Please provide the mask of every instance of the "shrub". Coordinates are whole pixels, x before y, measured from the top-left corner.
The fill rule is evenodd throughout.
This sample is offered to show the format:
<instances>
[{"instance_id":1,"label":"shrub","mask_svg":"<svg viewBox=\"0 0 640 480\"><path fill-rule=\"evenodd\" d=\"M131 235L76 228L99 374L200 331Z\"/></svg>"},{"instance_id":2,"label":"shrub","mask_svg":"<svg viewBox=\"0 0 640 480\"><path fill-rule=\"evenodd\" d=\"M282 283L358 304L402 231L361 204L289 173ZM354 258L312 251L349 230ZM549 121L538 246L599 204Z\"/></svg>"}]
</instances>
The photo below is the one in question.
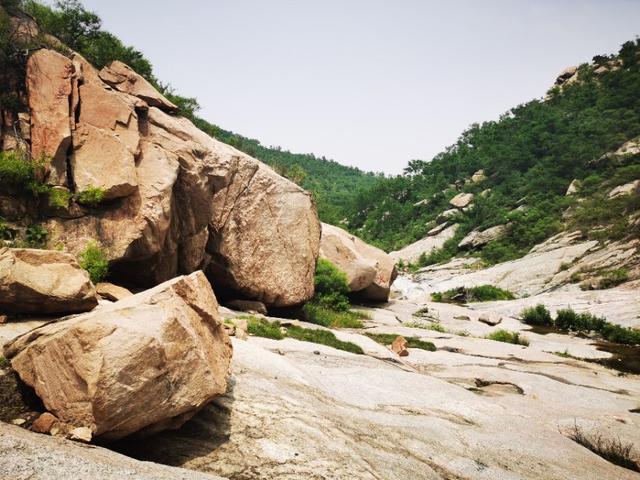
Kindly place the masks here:
<instances>
[{"instance_id":1,"label":"shrub","mask_svg":"<svg viewBox=\"0 0 640 480\"><path fill-rule=\"evenodd\" d=\"M61 208L65 209L69 206L69 202L71 198L71 194L68 190L61 188L52 188L48 193L49 206L56 208Z\"/></svg>"},{"instance_id":2,"label":"shrub","mask_svg":"<svg viewBox=\"0 0 640 480\"><path fill-rule=\"evenodd\" d=\"M87 244L82 252L78 256L79 265L89 273L91 281L95 284L99 282L107 276L108 272L108 262L106 253L96 242L92 241Z\"/></svg>"},{"instance_id":3,"label":"shrub","mask_svg":"<svg viewBox=\"0 0 640 480\"><path fill-rule=\"evenodd\" d=\"M530 325L549 326L553 326L553 320L549 311L543 304L538 304L534 307L528 307L523 310L520 315L524 322Z\"/></svg>"},{"instance_id":4,"label":"shrub","mask_svg":"<svg viewBox=\"0 0 640 480\"><path fill-rule=\"evenodd\" d=\"M336 266L329 261L321 258L317 263L315 277L315 291L314 302L322 307L337 311L348 311L350 307L350 303L348 297L349 289L346 274L338 269Z\"/></svg>"},{"instance_id":5,"label":"shrub","mask_svg":"<svg viewBox=\"0 0 640 480\"><path fill-rule=\"evenodd\" d=\"M264 319L260 319L252 316L247 317L248 333L252 335L279 340L283 339L284 335L281 330L280 322L276 321L274 322L270 322Z\"/></svg>"},{"instance_id":6,"label":"shrub","mask_svg":"<svg viewBox=\"0 0 640 480\"><path fill-rule=\"evenodd\" d=\"M575 424L568 434L569 438L608 461L616 465L638 472L640 472L640 459L633 454L634 444L624 442L619 438L609 438L605 437L600 433L586 433L582 428Z\"/></svg>"},{"instance_id":7,"label":"shrub","mask_svg":"<svg viewBox=\"0 0 640 480\"><path fill-rule=\"evenodd\" d=\"M28 246L35 248L41 248L46 244L48 235L48 231L42 226L37 224L33 224L28 227L26 231L26 241Z\"/></svg>"},{"instance_id":8,"label":"shrub","mask_svg":"<svg viewBox=\"0 0 640 480\"><path fill-rule=\"evenodd\" d=\"M599 288L604 289L611 288L616 286L627 281L629 278L628 270L623 268L618 269L605 272L604 273L598 284Z\"/></svg>"},{"instance_id":9,"label":"shrub","mask_svg":"<svg viewBox=\"0 0 640 480\"><path fill-rule=\"evenodd\" d=\"M351 342L347 342L337 339L333 333L327 330L317 329L307 329L297 326L292 325L292 326L287 327L287 337L303 341L321 344L349 352L359 354L364 354L363 350L357 345Z\"/></svg>"},{"instance_id":10,"label":"shrub","mask_svg":"<svg viewBox=\"0 0 640 480\"><path fill-rule=\"evenodd\" d=\"M448 290L444 292L435 292L431 294L433 302L454 303L459 303L480 302L498 300L508 300L516 298L513 293L491 285L482 285L469 288L465 287L461 287Z\"/></svg>"},{"instance_id":11,"label":"shrub","mask_svg":"<svg viewBox=\"0 0 640 480\"><path fill-rule=\"evenodd\" d=\"M433 343L428 341L423 341L416 337L404 337L407 342L407 347L412 348L416 348L429 351L436 351L437 349ZM372 333L368 332L364 334L381 345L391 345L396 338L401 335L390 333L392 334L382 333Z\"/></svg>"},{"instance_id":12,"label":"shrub","mask_svg":"<svg viewBox=\"0 0 640 480\"><path fill-rule=\"evenodd\" d=\"M311 323L318 324L326 327L339 328L362 328L363 326L361 319L367 317L360 312L348 311L336 311L314 303L307 303L303 308L305 316L305 320Z\"/></svg>"},{"instance_id":13,"label":"shrub","mask_svg":"<svg viewBox=\"0 0 640 480\"><path fill-rule=\"evenodd\" d=\"M77 201L81 204L94 207L100 204L104 199L105 191L98 187L89 186L84 190L77 194Z\"/></svg>"},{"instance_id":14,"label":"shrub","mask_svg":"<svg viewBox=\"0 0 640 480\"><path fill-rule=\"evenodd\" d=\"M15 232L12 228L7 225L5 220L3 219L5 218L0 217L0 240L13 240L15 237Z\"/></svg>"},{"instance_id":15,"label":"shrub","mask_svg":"<svg viewBox=\"0 0 640 480\"><path fill-rule=\"evenodd\" d=\"M0 184L6 187L24 187L35 180L35 176L34 167L32 163L17 151L9 151L5 152L0 152Z\"/></svg>"},{"instance_id":16,"label":"shrub","mask_svg":"<svg viewBox=\"0 0 640 480\"><path fill-rule=\"evenodd\" d=\"M520 336L520 332L512 332L502 329L489 333L485 338L506 343L527 346L529 345L529 341L526 337Z\"/></svg>"}]
</instances>

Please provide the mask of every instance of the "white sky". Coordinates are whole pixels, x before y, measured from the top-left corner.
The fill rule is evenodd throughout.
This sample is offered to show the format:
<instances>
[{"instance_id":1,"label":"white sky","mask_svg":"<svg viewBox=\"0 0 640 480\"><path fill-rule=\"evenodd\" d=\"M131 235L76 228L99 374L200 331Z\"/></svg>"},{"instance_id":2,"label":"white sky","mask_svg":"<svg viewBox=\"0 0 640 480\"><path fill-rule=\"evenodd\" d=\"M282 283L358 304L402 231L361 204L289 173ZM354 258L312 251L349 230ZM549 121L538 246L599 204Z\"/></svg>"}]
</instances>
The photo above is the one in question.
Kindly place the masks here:
<instances>
[{"instance_id":1,"label":"white sky","mask_svg":"<svg viewBox=\"0 0 640 480\"><path fill-rule=\"evenodd\" d=\"M558 73L567 66L589 61L594 54L617 52L620 44L640 34L640 0L460 0L456 1L382 0L179 0L84 0L85 6L101 15L105 28L144 53L153 64L158 78L171 84L180 94L197 97L203 108L199 115L222 127L295 152L310 152L367 170L400 173L411 158L429 159L453 142L470 123L494 119L513 106L543 95Z\"/></svg>"}]
</instances>

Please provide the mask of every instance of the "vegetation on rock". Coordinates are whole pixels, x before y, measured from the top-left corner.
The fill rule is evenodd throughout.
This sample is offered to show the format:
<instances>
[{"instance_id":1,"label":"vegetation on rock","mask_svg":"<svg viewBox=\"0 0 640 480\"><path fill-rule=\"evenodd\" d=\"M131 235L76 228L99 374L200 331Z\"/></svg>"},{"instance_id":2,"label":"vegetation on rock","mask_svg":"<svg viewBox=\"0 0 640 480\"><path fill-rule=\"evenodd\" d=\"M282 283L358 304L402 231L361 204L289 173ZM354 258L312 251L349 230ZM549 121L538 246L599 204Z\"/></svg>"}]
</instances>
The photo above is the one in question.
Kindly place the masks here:
<instances>
[{"instance_id":1,"label":"vegetation on rock","mask_svg":"<svg viewBox=\"0 0 640 480\"><path fill-rule=\"evenodd\" d=\"M519 332L512 332L503 329L499 329L487 335L485 338L496 341L513 344L525 346L529 346L529 341L525 336L521 336Z\"/></svg>"},{"instance_id":2,"label":"vegetation on rock","mask_svg":"<svg viewBox=\"0 0 640 480\"><path fill-rule=\"evenodd\" d=\"M279 321L271 322L263 318L258 318L254 316L246 316L248 327L248 334L278 340L286 338L291 338L303 341L325 345L334 348L358 354L363 354L362 349L354 343L342 341L336 338L334 334L330 331L322 329L306 329L295 325L281 326Z\"/></svg>"},{"instance_id":3,"label":"vegetation on rock","mask_svg":"<svg viewBox=\"0 0 640 480\"><path fill-rule=\"evenodd\" d=\"M100 204L104 199L105 191L98 187L90 186L77 194L77 199L78 203L89 206L94 207Z\"/></svg>"},{"instance_id":4,"label":"vegetation on rock","mask_svg":"<svg viewBox=\"0 0 640 480\"><path fill-rule=\"evenodd\" d=\"M90 241L78 256L78 261L80 266L88 272L91 280L95 284L96 284L103 280L108 274L108 262L106 252L94 241Z\"/></svg>"},{"instance_id":5,"label":"vegetation on rock","mask_svg":"<svg viewBox=\"0 0 640 480\"><path fill-rule=\"evenodd\" d=\"M552 319L551 315L544 305L539 304L534 307L527 308L522 311L520 315L522 319L525 323L533 325L552 326L560 330L585 334L592 332L596 332L605 339L611 342L630 345L640 345L640 330L622 326L607 321L606 318L597 316L587 312L579 313L570 308L561 309L556 312L556 318Z\"/></svg>"},{"instance_id":6,"label":"vegetation on rock","mask_svg":"<svg viewBox=\"0 0 640 480\"><path fill-rule=\"evenodd\" d=\"M403 337L407 342L407 347L420 349L430 351L436 351L437 349L433 343L428 341L424 341L416 337ZM381 345L391 345L395 339L399 336L398 334L376 333L368 332L364 334Z\"/></svg>"},{"instance_id":7,"label":"vegetation on rock","mask_svg":"<svg viewBox=\"0 0 640 480\"><path fill-rule=\"evenodd\" d=\"M614 464L633 471L640 472L640 458L635 456L633 443L628 442L624 442L619 438L614 438L608 437L598 432L587 432L576 423L568 433L568 437L606 460Z\"/></svg>"},{"instance_id":8,"label":"vegetation on rock","mask_svg":"<svg viewBox=\"0 0 640 480\"><path fill-rule=\"evenodd\" d=\"M481 302L499 300L511 300L515 298L513 293L495 286L489 285L482 285L474 287L460 287L441 292L435 292L431 294L432 301L446 303L460 303Z\"/></svg>"}]
</instances>

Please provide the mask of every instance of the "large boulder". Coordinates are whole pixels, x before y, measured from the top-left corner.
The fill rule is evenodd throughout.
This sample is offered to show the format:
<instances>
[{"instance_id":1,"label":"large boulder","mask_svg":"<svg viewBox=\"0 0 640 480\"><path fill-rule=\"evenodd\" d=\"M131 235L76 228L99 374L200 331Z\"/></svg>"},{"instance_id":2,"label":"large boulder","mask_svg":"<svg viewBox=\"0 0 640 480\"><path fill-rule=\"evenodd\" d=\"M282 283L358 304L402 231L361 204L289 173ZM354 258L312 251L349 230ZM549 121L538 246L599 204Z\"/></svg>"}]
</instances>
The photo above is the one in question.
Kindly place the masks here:
<instances>
[{"instance_id":1,"label":"large boulder","mask_svg":"<svg viewBox=\"0 0 640 480\"><path fill-rule=\"evenodd\" d=\"M71 142L71 131L69 113L69 97L71 93L74 68L71 61L63 55L52 50L42 49L32 54L27 61L26 76L26 85L28 93L28 102L31 115L31 153L36 159L45 156L50 158L48 182L53 185L65 185L67 178L66 166L67 152Z\"/></svg>"},{"instance_id":2,"label":"large boulder","mask_svg":"<svg viewBox=\"0 0 640 480\"><path fill-rule=\"evenodd\" d=\"M15 313L34 313L38 314L86 312L94 308L98 303L95 289L90 280L87 272L80 267L72 255L58 251L26 249L0 248L0 311Z\"/></svg>"},{"instance_id":3,"label":"large boulder","mask_svg":"<svg viewBox=\"0 0 640 480\"><path fill-rule=\"evenodd\" d=\"M396 276L395 261L383 251L366 243L357 237L340 228L323 223L320 250L320 256L335 264L338 268L346 273L350 290L365 298L376 301L386 301L389 295L390 287Z\"/></svg>"},{"instance_id":4,"label":"large boulder","mask_svg":"<svg viewBox=\"0 0 640 480\"><path fill-rule=\"evenodd\" d=\"M218 304L209 284L201 271L187 276L177 277L152 289L100 308L94 312L47 324L22 335L5 346L4 354L24 382L33 388L48 410L62 421L75 427L88 427L95 438L107 441L119 439L134 433L149 434L165 429L179 427L212 399L226 391L232 348L218 313Z\"/></svg>"},{"instance_id":5,"label":"large boulder","mask_svg":"<svg viewBox=\"0 0 640 480\"><path fill-rule=\"evenodd\" d=\"M223 299L244 298L263 302L269 306L284 307L301 304L313 296L313 275L319 247L320 226L314 202L309 194L262 163L202 132L187 119L167 114L172 108L153 87L127 67L115 62L100 73L79 55L73 54L75 84L67 106L73 120L72 178L76 188L81 191L91 186L103 189L106 199L118 199L77 218L50 218L46 224L51 244L63 243L69 252L78 253L89 240L96 240L108 252L112 276L119 283L130 286L152 286L178 275L202 269L213 282L218 295Z\"/></svg>"}]
</instances>

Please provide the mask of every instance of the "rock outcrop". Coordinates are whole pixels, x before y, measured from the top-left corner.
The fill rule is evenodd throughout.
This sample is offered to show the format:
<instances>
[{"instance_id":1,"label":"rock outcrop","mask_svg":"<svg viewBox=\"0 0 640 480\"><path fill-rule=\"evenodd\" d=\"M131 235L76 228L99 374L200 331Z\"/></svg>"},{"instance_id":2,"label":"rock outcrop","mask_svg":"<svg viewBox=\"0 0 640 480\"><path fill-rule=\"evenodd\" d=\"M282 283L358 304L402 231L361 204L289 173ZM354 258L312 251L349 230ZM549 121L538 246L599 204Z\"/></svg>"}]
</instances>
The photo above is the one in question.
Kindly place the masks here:
<instances>
[{"instance_id":1,"label":"rock outcrop","mask_svg":"<svg viewBox=\"0 0 640 480\"><path fill-rule=\"evenodd\" d=\"M95 289L90 280L87 272L80 267L72 255L56 251L28 249L0 248L0 312L48 314L55 313L72 313L85 312L94 308L98 303Z\"/></svg>"},{"instance_id":2,"label":"rock outcrop","mask_svg":"<svg viewBox=\"0 0 640 480\"><path fill-rule=\"evenodd\" d=\"M449 203L453 206L457 208L464 208L469 206L474 199L474 195L471 193L460 193L451 199Z\"/></svg>"},{"instance_id":3,"label":"rock outcrop","mask_svg":"<svg viewBox=\"0 0 640 480\"><path fill-rule=\"evenodd\" d=\"M457 247L464 249L473 249L498 239L506 232L506 225L498 225L482 231L475 230L471 232L460 241Z\"/></svg>"},{"instance_id":4,"label":"rock outcrop","mask_svg":"<svg viewBox=\"0 0 640 480\"><path fill-rule=\"evenodd\" d=\"M31 120L30 134L31 138L31 153L34 158L47 157L51 159L48 168L48 183L55 185L63 185L67 182L66 162L68 149L71 143L71 137L69 103L72 87L71 79L73 74L73 66L70 60L64 56L52 50L43 49L35 52L28 59L26 73L26 82Z\"/></svg>"},{"instance_id":5,"label":"rock outcrop","mask_svg":"<svg viewBox=\"0 0 640 480\"><path fill-rule=\"evenodd\" d=\"M35 389L47 409L61 421L74 426L89 428L94 437L106 441L118 439L137 432L146 434L180 426L215 397L225 392L230 365L232 348L218 313L218 304L209 284L202 272L196 272L188 276L178 277L149 290L86 314L47 324L24 334L4 347L4 354L24 382Z\"/></svg>"},{"instance_id":6,"label":"rock outcrop","mask_svg":"<svg viewBox=\"0 0 640 480\"><path fill-rule=\"evenodd\" d=\"M376 301L387 301L390 287L396 276L395 261L383 251L366 243L357 237L338 227L323 223L320 250L320 256L335 264L338 268L346 273L350 290L365 298Z\"/></svg>"},{"instance_id":7,"label":"rock outcrop","mask_svg":"<svg viewBox=\"0 0 640 480\"><path fill-rule=\"evenodd\" d=\"M627 195L631 195L640 191L640 180L636 180L626 184L620 185L611 190L608 194L608 198L614 198Z\"/></svg>"},{"instance_id":8,"label":"rock outcrop","mask_svg":"<svg viewBox=\"0 0 640 480\"><path fill-rule=\"evenodd\" d=\"M186 119L172 115L177 108L139 75L121 62L114 62L99 72L78 54L72 54L71 60L55 52L44 49L34 53L29 61L27 78L31 116L32 153L52 156L49 183L63 186L76 193L99 188L106 203L82 210L73 204L75 215L52 216L46 223L51 245L63 244L68 252L77 253L91 240L97 241L108 253L113 279L125 285L149 287L179 275L202 269L212 281L220 298L245 298L263 302L269 306L284 307L301 304L312 297L314 268L319 249L320 227L314 202L309 194L265 165L243 153L208 136Z\"/></svg>"},{"instance_id":9,"label":"rock outcrop","mask_svg":"<svg viewBox=\"0 0 640 480\"><path fill-rule=\"evenodd\" d=\"M454 224L441 228L432 229L433 234L429 235L424 238L413 243L397 251L390 252L390 256L397 261L403 260L404 262L413 263L417 262L422 254L428 254L435 250L442 248L446 241L454 237L459 226Z\"/></svg>"}]
</instances>

